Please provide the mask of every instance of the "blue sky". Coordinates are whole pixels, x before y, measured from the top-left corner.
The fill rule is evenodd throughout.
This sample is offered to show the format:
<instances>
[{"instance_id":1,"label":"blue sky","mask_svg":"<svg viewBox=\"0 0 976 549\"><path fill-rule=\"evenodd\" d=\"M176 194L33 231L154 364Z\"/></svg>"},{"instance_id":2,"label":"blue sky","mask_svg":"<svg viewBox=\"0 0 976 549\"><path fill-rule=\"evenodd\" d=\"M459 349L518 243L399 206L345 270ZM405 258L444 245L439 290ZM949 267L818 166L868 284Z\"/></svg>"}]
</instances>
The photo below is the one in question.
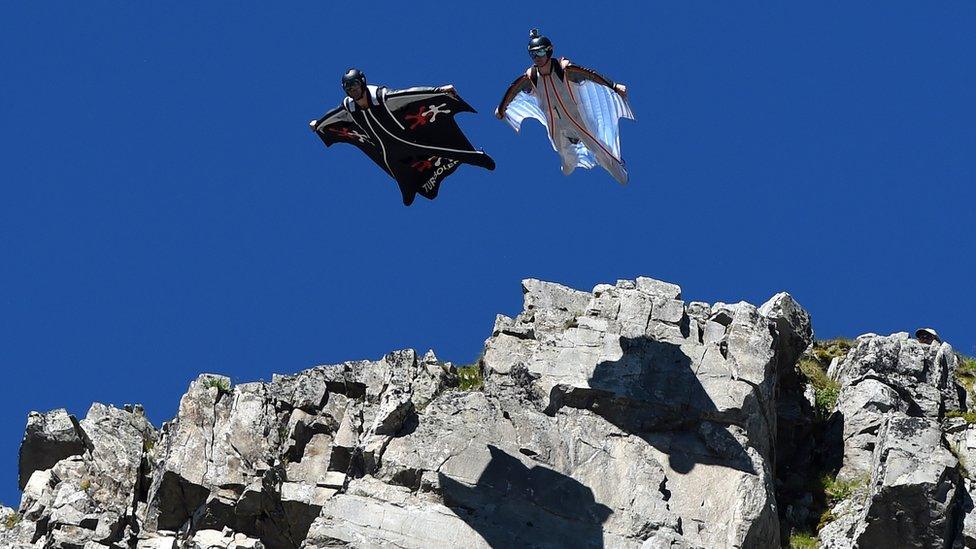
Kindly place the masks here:
<instances>
[{"instance_id":1,"label":"blue sky","mask_svg":"<svg viewBox=\"0 0 976 549\"><path fill-rule=\"evenodd\" d=\"M200 372L220 372L240 382L351 359L374 358L399 347L434 348L442 358L462 362L476 358L497 314L519 312L521 278L551 279L579 288L644 275L680 283L686 299L759 302L787 289L811 312L819 337L934 327L961 351L976 355L973 219L976 139L975 3L777 3L686 2L663 5L566 2L565 9L531 12L530 4L358 3L355 10L324 2L266 6L224 3L189 5L9 3L0 9L0 187L0 359L5 375L0 395L0 501L16 506L17 451L27 412L65 407L81 417L92 402L143 402L156 425L173 416L186 385ZM305 125L340 101L339 77L350 65L363 68L372 82L398 87L452 83L480 113L457 118L473 143L496 158L495 172L464 166L444 183L439 198L404 208L395 184L353 147L324 148ZM506 87L530 62L523 48L534 25L553 39L557 52L628 85L637 122L623 121L622 142L632 181L624 188L596 169L563 177L542 125L526 124L520 136L490 115Z\"/></svg>"}]
</instances>

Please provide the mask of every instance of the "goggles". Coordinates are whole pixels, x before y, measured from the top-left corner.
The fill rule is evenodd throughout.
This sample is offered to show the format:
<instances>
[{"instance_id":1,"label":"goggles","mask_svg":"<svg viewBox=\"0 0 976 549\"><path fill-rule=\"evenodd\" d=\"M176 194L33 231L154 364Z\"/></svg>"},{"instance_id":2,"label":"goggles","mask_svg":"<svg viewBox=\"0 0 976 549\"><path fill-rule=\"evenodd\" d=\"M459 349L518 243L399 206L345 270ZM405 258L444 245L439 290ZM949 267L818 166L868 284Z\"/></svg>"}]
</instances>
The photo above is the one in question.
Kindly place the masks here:
<instances>
[{"instance_id":1,"label":"goggles","mask_svg":"<svg viewBox=\"0 0 976 549\"><path fill-rule=\"evenodd\" d=\"M344 83L342 87L343 87L344 90L348 91L358 87L362 87L362 84L358 81L349 81L351 82Z\"/></svg>"},{"instance_id":2,"label":"goggles","mask_svg":"<svg viewBox=\"0 0 976 549\"><path fill-rule=\"evenodd\" d=\"M540 58L549 56L550 52L547 48L539 48L537 49L529 50L530 57L535 58Z\"/></svg>"}]
</instances>

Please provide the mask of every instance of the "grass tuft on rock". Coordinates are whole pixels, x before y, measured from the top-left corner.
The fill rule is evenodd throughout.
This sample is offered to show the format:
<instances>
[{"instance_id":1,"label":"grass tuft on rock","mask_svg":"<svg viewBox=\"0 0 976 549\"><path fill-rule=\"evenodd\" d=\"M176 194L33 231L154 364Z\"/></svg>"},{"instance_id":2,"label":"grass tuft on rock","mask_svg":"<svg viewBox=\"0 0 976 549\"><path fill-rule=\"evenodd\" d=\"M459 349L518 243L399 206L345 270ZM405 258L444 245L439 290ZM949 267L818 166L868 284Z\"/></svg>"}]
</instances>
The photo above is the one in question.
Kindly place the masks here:
<instances>
[{"instance_id":1,"label":"grass tuft on rock","mask_svg":"<svg viewBox=\"0 0 976 549\"><path fill-rule=\"evenodd\" d=\"M834 357L844 357L852 347L854 343L853 340L845 338L835 338L835 339L816 341L814 344L813 354L818 361L828 366Z\"/></svg>"},{"instance_id":2,"label":"grass tuft on rock","mask_svg":"<svg viewBox=\"0 0 976 549\"><path fill-rule=\"evenodd\" d=\"M864 484L863 480L859 479L848 481L839 479L826 475L821 480L824 492L828 497L829 503L832 505L838 502L849 498L854 493L855 489Z\"/></svg>"},{"instance_id":3,"label":"grass tuft on rock","mask_svg":"<svg viewBox=\"0 0 976 549\"><path fill-rule=\"evenodd\" d=\"M818 533L823 527L839 518L829 509L822 513L818 521L817 528Z\"/></svg>"},{"instance_id":4,"label":"grass tuft on rock","mask_svg":"<svg viewBox=\"0 0 976 549\"><path fill-rule=\"evenodd\" d=\"M817 342L813 353L805 355L800 359L797 365L800 371L814 390L815 396L815 401L818 417L825 418L831 413L836 404L840 389L839 383L827 376L827 367L834 356L839 356L832 353L842 346L832 345L828 348L835 350L828 353L818 353L817 345L831 342ZM829 357L826 361L820 360L820 356Z\"/></svg>"},{"instance_id":5,"label":"grass tuft on rock","mask_svg":"<svg viewBox=\"0 0 976 549\"><path fill-rule=\"evenodd\" d=\"M5 517L1 525L5 529L13 529L18 525L21 520L21 516L19 512L14 512Z\"/></svg>"},{"instance_id":6,"label":"grass tuft on rock","mask_svg":"<svg viewBox=\"0 0 976 549\"><path fill-rule=\"evenodd\" d=\"M969 424L976 424L976 412L965 412L957 410L951 410L946 412L945 417L949 418L953 418L957 417L962 418Z\"/></svg>"},{"instance_id":7,"label":"grass tuft on rock","mask_svg":"<svg viewBox=\"0 0 976 549\"><path fill-rule=\"evenodd\" d=\"M228 393L230 392L230 383L227 379L223 378L213 377L208 377L203 383L204 388L216 388L219 392Z\"/></svg>"},{"instance_id":8,"label":"grass tuft on rock","mask_svg":"<svg viewBox=\"0 0 976 549\"><path fill-rule=\"evenodd\" d=\"M460 390L465 391L479 391L483 389L484 381L480 366L480 361L473 364L457 368Z\"/></svg>"},{"instance_id":9,"label":"grass tuft on rock","mask_svg":"<svg viewBox=\"0 0 976 549\"><path fill-rule=\"evenodd\" d=\"M956 371L956 376L959 382L966 388L967 394L973 395L974 384L976 384L976 358L971 357L959 354L958 357L958 363Z\"/></svg>"},{"instance_id":10,"label":"grass tuft on rock","mask_svg":"<svg viewBox=\"0 0 976 549\"><path fill-rule=\"evenodd\" d=\"M790 535L789 544L789 549L818 549L819 545L818 539L814 536L808 533L802 532L795 532Z\"/></svg>"},{"instance_id":11,"label":"grass tuft on rock","mask_svg":"<svg viewBox=\"0 0 976 549\"><path fill-rule=\"evenodd\" d=\"M832 509L836 504L853 496L861 490L863 495L863 488L867 486L870 481L870 477L866 475L849 480L839 479L831 475L823 475L819 481L819 488L821 492L826 498L826 508L819 518L817 528L818 532L822 527L838 518L833 512Z\"/></svg>"}]
</instances>

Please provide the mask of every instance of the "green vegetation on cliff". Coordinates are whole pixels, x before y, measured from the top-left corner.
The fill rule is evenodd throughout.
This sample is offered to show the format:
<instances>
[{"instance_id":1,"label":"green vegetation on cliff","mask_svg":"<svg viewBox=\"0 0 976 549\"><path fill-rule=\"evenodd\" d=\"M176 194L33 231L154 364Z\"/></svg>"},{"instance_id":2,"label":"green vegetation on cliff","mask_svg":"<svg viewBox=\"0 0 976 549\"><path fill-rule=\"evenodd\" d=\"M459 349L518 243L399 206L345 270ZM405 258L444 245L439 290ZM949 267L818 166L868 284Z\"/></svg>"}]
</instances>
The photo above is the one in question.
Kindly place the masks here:
<instances>
[{"instance_id":1,"label":"green vegetation on cliff","mask_svg":"<svg viewBox=\"0 0 976 549\"><path fill-rule=\"evenodd\" d=\"M806 380L814 389L817 414L820 419L826 418L832 411L836 403L839 391L839 383L827 376L827 370L832 360L837 357L844 357L853 345L852 340L841 338L831 340L815 341L811 352L802 356L797 364L798 368Z\"/></svg>"}]
</instances>

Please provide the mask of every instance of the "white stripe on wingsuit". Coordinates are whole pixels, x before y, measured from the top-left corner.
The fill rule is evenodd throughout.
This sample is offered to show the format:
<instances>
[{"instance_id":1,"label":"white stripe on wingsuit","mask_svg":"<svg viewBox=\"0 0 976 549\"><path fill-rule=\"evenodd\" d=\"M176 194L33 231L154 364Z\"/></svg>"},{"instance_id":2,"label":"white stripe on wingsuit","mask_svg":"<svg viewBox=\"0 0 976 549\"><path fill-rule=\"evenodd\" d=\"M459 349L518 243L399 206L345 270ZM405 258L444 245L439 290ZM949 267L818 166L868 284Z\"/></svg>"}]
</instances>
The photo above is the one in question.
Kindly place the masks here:
<instances>
[{"instance_id":1,"label":"white stripe on wingsuit","mask_svg":"<svg viewBox=\"0 0 976 549\"><path fill-rule=\"evenodd\" d=\"M424 145L403 140L395 135L385 128L379 120L370 111L366 111L366 113L373 117L374 121L389 135L394 138L403 143L413 146L427 149L468 154L479 154L484 155L485 153L481 151L462 150L439 147Z\"/></svg>"},{"instance_id":2,"label":"white stripe on wingsuit","mask_svg":"<svg viewBox=\"0 0 976 549\"><path fill-rule=\"evenodd\" d=\"M368 118L364 117L365 120L376 137L377 141L380 145L383 156L384 163L386 166L390 175L395 178L394 171L390 167L388 163L386 151L381 139L379 139L378 134L369 122ZM368 109L366 112L369 113Z\"/></svg>"}]
</instances>

